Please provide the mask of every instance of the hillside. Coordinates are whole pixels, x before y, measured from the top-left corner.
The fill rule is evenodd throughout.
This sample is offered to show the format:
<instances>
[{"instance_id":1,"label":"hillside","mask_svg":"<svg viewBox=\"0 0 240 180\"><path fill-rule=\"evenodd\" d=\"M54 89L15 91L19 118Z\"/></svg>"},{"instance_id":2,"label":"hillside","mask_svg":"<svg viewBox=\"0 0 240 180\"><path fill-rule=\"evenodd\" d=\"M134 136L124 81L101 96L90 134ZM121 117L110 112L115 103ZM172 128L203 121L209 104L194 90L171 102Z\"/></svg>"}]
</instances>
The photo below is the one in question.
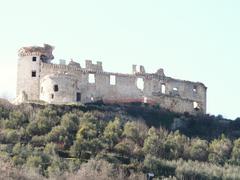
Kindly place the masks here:
<instances>
[{"instance_id":1,"label":"hillside","mask_svg":"<svg viewBox=\"0 0 240 180\"><path fill-rule=\"evenodd\" d=\"M14 106L7 102L0 100L0 179L42 179L46 178L59 179L103 179L145 179L146 173L151 172L159 179L240 179L239 173L240 169L240 119L232 120L225 119L220 116L201 115L195 116L173 113L160 107L140 104L124 104L112 105L100 103L81 105L51 105L25 104Z\"/></svg>"}]
</instances>

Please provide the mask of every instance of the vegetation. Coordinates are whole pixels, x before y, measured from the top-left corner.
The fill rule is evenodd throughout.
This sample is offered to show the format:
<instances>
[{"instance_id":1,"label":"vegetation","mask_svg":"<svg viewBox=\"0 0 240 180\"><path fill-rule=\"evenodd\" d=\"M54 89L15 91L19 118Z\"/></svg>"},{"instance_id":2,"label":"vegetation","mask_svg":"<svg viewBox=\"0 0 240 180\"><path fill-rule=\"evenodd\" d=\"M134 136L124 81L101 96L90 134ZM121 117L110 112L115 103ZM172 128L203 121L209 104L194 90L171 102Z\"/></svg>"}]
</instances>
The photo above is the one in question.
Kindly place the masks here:
<instances>
[{"instance_id":1,"label":"vegetation","mask_svg":"<svg viewBox=\"0 0 240 180\"><path fill-rule=\"evenodd\" d=\"M119 105L91 104L85 106L71 105L48 105L26 104L15 106L0 102L0 179L73 179L97 179L101 180L112 179L146 179L146 173L151 172L155 174L156 179L240 179L240 118L233 121L224 119L220 116L201 115L195 116L173 113L156 106L150 106L138 104Z\"/></svg>"}]
</instances>

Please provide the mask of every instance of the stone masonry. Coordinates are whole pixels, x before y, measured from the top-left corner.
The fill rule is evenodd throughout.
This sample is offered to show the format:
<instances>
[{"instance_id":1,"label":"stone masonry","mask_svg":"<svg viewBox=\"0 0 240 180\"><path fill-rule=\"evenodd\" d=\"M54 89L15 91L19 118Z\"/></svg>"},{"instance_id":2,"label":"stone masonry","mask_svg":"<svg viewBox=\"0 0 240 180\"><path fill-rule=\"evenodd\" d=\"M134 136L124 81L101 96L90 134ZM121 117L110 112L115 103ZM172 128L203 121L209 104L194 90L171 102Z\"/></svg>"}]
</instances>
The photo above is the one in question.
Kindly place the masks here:
<instances>
[{"instance_id":1,"label":"stone masonry","mask_svg":"<svg viewBox=\"0 0 240 180\"><path fill-rule=\"evenodd\" d=\"M52 54L53 48L52 46L45 44L44 47L37 47L33 46L29 47L24 47L19 50L18 70L17 79L17 97L15 103L42 101L55 104L74 103L86 103L98 101L102 101L106 103L124 103L139 102L151 104L157 104L164 108L168 109L172 111L181 113L188 112L192 114L201 113L206 113L206 94L207 88L203 83L180 80L165 76L163 69L158 69L156 73L146 73L144 67L135 65L132 66L132 74L126 74L105 72L102 67L102 62L98 62L94 65L91 60L86 60L84 69L79 63L72 61L67 65L64 60L60 60L60 64L54 64L50 62L55 58Z\"/></svg>"}]
</instances>

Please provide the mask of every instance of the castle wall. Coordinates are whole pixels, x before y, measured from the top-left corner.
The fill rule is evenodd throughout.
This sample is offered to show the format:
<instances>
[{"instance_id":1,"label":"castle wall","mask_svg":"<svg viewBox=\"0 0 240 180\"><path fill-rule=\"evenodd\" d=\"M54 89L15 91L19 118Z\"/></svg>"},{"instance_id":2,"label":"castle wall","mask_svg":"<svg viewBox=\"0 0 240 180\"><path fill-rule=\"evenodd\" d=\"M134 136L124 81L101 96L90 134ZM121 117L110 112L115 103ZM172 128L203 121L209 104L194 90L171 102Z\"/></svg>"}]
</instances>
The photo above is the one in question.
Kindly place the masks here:
<instances>
[{"instance_id":1,"label":"castle wall","mask_svg":"<svg viewBox=\"0 0 240 180\"><path fill-rule=\"evenodd\" d=\"M133 65L132 74L124 74L107 72L103 71L102 64L100 61L95 64L90 60L86 60L85 64L85 68L82 68L79 63L72 61L67 66L63 63L59 65L50 63L54 57L52 54L53 47L49 45L45 44L44 47L33 46L29 47L24 47L19 50L19 54L17 84L17 101L24 102L22 101L42 100L51 103L64 103L77 102L86 103L101 100L105 102L112 103L140 102L152 104L159 104L160 106L176 112L188 112L194 114L199 112L204 114L206 111L206 87L201 83L180 80L165 76L163 69L158 69L156 73L149 74L145 72L145 67Z\"/></svg>"},{"instance_id":2,"label":"castle wall","mask_svg":"<svg viewBox=\"0 0 240 180\"><path fill-rule=\"evenodd\" d=\"M47 102L59 103L58 102L76 102L76 93L81 92L81 102L84 103L100 100L107 102L145 102L153 104L158 104L161 106L176 112L184 112L197 113L196 109L194 109L193 103L196 102L200 112L206 112L206 87L200 83L195 83L188 81L183 81L160 75L143 73L129 74L110 73L95 69L91 70L87 69L72 67L65 65L47 64L42 62L41 69L41 77L46 77L50 74L59 74L75 77L75 86L72 88L66 83L67 79L61 78L57 81L53 81L58 84L60 88L64 88L67 90L63 90L56 95L56 99ZM142 90L138 88L137 83L138 78L142 79L144 83L144 86ZM95 83L89 83L89 74L94 74L95 78ZM116 83L115 85L110 85L110 76L114 74ZM162 84L164 84L166 88L165 94L162 93ZM52 87L45 92L51 93ZM51 82L49 86L54 86ZM70 83L73 80L69 80Z\"/></svg>"}]
</instances>

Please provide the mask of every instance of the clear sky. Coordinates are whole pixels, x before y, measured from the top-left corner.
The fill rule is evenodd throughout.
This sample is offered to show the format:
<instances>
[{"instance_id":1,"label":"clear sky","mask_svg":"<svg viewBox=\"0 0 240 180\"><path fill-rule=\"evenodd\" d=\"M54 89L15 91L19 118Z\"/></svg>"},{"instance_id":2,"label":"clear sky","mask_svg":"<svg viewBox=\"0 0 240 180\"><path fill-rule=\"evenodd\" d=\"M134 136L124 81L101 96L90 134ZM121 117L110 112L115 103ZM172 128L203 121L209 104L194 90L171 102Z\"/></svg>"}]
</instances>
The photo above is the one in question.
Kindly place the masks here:
<instances>
[{"instance_id":1,"label":"clear sky","mask_svg":"<svg viewBox=\"0 0 240 180\"><path fill-rule=\"evenodd\" d=\"M104 70L130 73L132 64L144 65L147 72L154 72L159 68L164 68L166 75L176 78L203 82L208 88L208 113L217 115L221 114L225 117L234 119L240 116L240 70L240 0L234 0L111 0L0 0L0 96L14 98L15 94L17 57L17 50L23 46L40 45L47 42L57 47L54 51L56 62L60 59L68 60L72 58L83 66L85 58L103 62Z\"/></svg>"}]
</instances>

